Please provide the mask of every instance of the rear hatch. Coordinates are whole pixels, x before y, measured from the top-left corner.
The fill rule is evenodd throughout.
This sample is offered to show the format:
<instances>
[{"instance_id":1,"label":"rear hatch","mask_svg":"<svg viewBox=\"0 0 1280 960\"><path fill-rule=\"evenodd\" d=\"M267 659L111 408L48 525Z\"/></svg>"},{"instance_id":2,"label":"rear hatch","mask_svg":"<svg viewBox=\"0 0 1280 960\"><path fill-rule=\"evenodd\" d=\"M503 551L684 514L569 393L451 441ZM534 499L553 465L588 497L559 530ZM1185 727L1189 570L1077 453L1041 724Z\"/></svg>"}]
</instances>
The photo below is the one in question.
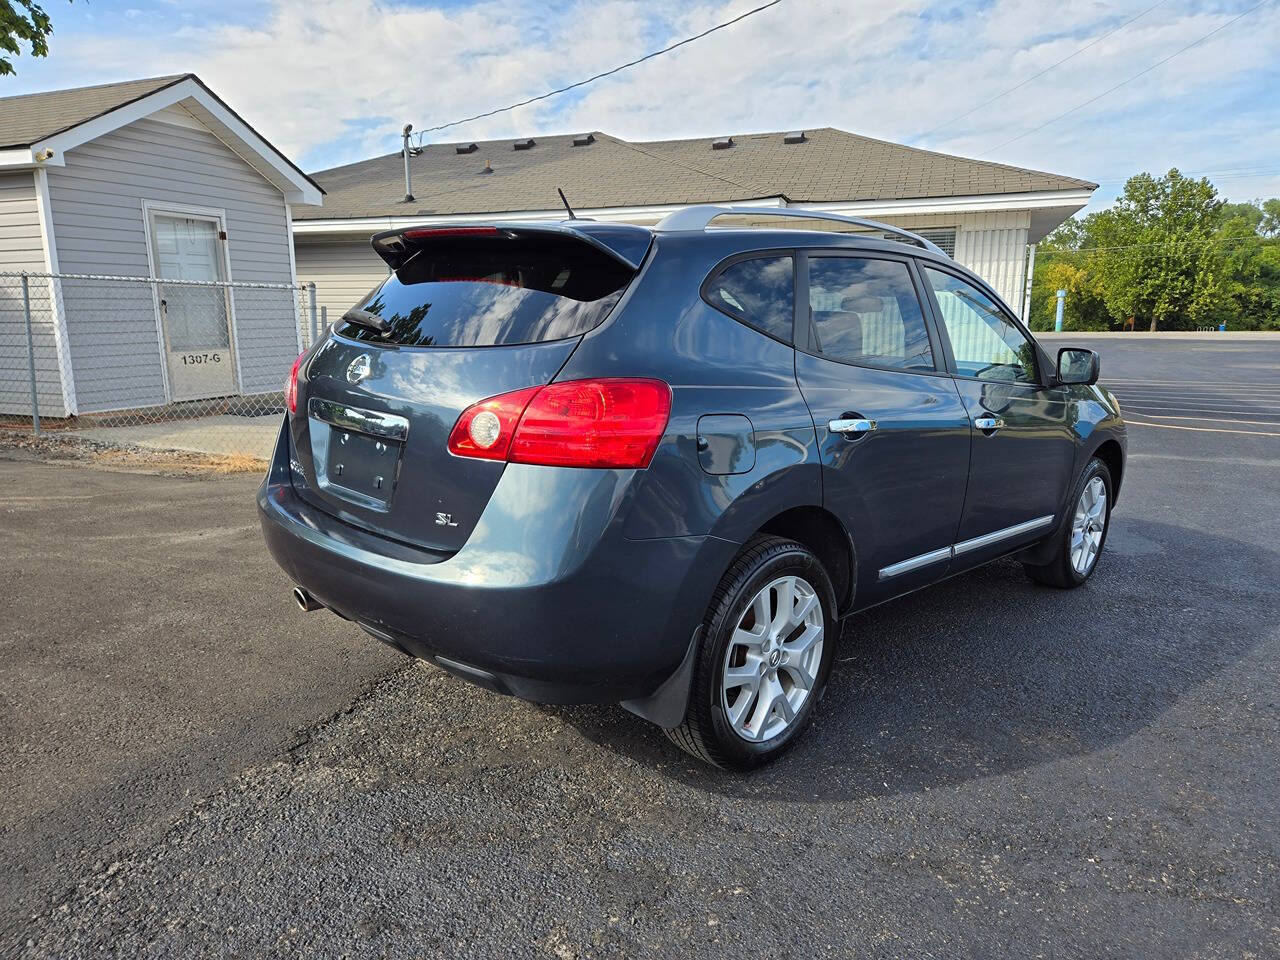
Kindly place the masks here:
<instances>
[{"instance_id":1,"label":"rear hatch","mask_svg":"<svg viewBox=\"0 0 1280 960\"><path fill-rule=\"evenodd\" d=\"M345 521L395 539L448 553L466 542L505 468L505 463L454 456L447 449L449 434L460 414L471 405L495 395L552 382L584 334L603 321L634 279L650 238L643 228L583 223L581 227L552 224L407 230L375 236L374 247L395 272L339 322L299 369L296 412L290 417L295 456L295 484L304 499Z\"/></svg>"}]
</instances>

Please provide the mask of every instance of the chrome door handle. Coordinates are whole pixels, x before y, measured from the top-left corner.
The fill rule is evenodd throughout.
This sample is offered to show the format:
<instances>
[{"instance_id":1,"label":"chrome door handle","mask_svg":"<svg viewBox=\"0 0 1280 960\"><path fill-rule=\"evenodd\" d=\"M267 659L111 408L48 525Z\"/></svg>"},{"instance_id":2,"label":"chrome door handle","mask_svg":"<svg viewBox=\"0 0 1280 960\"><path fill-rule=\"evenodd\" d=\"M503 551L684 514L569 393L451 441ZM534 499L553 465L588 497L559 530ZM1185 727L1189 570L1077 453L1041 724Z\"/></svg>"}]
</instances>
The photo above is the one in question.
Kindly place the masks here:
<instances>
[{"instance_id":1,"label":"chrome door handle","mask_svg":"<svg viewBox=\"0 0 1280 960\"><path fill-rule=\"evenodd\" d=\"M877 421L860 418L849 418L847 419L834 419L829 421L828 426L829 431L847 436L863 434L877 430Z\"/></svg>"},{"instance_id":2,"label":"chrome door handle","mask_svg":"<svg viewBox=\"0 0 1280 960\"><path fill-rule=\"evenodd\" d=\"M1001 429L1005 426L1003 419L992 417L981 417L974 420L974 426L978 429L984 431L993 431Z\"/></svg>"}]
</instances>

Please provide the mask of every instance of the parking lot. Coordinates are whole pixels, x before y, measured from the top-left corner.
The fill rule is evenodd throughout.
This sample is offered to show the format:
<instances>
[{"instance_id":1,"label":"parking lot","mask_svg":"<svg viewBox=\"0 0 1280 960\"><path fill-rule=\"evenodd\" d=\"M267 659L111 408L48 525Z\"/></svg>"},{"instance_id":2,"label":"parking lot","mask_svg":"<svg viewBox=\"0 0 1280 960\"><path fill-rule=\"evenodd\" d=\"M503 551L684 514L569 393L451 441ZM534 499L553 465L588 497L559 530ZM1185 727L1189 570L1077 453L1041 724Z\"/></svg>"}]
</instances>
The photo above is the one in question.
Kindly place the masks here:
<instances>
[{"instance_id":1,"label":"parking lot","mask_svg":"<svg viewBox=\"0 0 1280 960\"><path fill-rule=\"evenodd\" d=\"M1089 339L1131 425L1129 468L1102 564L1082 591L1037 588L1006 560L850 619L829 688L809 735L779 763L746 777L703 768L620 708L547 708L497 696L395 655L332 616L299 614L259 538L252 500L257 477L178 478L0 457L0 573L5 583L0 725L0 954L29 956L742 957L907 956L1278 956L1280 944L1280 338L1130 339Z\"/></svg>"}]
</instances>

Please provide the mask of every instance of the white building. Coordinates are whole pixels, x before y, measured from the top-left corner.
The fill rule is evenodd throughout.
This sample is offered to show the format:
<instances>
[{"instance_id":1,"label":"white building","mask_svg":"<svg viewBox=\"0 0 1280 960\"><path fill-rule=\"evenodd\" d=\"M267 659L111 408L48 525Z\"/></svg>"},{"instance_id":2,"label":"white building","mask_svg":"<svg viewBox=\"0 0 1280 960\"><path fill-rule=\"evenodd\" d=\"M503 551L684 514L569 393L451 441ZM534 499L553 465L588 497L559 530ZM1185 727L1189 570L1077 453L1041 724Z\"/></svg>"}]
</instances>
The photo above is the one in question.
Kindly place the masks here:
<instances>
[{"instance_id":1,"label":"white building","mask_svg":"<svg viewBox=\"0 0 1280 960\"><path fill-rule=\"evenodd\" d=\"M293 205L322 203L323 191L199 80L190 74L0 98L0 275L0 336L0 413L29 413L27 342L19 273L42 275L29 278L40 412L52 417L280 391L281 376L301 347L290 291L277 288L274 296L239 294L222 283L290 284L295 281L290 227ZM165 278L209 286L84 280L83 275ZM182 363L184 356L218 361ZM77 275L50 281L48 274Z\"/></svg>"},{"instance_id":2,"label":"white building","mask_svg":"<svg viewBox=\"0 0 1280 960\"><path fill-rule=\"evenodd\" d=\"M1027 246L1039 240L1088 202L1096 184L1075 178L926 151L826 128L794 133L771 133L719 138L630 143L603 133L429 145L410 160L411 186L406 190L403 154L396 153L313 174L326 191L324 207L294 209L294 232L298 279L316 282L319 300L333 319L367 293L387 272L367 241L374 232L411 224L442 223L490 218L527 219L564 216L556 190L562 188L579 216L651 225L679 205L733 201L759 206L765 222L769 206L809 208L877 219L922 233L987 280L1017 312L1022 308Z\"/></svg>"}]
</instances>

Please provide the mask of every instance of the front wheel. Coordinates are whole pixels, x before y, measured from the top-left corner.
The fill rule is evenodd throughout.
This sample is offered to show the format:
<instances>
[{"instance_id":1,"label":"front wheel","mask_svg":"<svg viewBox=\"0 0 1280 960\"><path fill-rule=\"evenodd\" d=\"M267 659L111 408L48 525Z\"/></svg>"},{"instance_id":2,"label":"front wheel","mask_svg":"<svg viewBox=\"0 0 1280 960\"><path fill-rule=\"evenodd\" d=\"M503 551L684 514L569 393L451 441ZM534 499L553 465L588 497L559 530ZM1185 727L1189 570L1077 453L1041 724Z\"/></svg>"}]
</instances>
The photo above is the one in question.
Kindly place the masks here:
<instances>
[{"instance_id":1,"label":"front wheel","mask_svg":"<svg viewBox=\"0 0 1280 960\"><path fill-rule=\"evenodd\" d=\"M746 769L771 761L789 747L808 723L830 672L838 632L833 588L819 559L800 543L773 536L758 536L749 541L721 580L708 609L694 667L689 701L684 721L666 734L685 751L716 766Z\"/></svg>"},{"instance_id":2,"label":"front wheel","mask_svg":"<svg viewBox=\"0 0 1280 960\"><path fill-rule=\"evenodd\" d=\"M1113 487L1109 469L1100 459L1094 458L1088 463L1073 491L1071 513L1060 531L1056 534L1052 561L1043 565L1024 564L1025 572L1035 581L1059 588L1069 589L1082 585L1094 572L1106 541L1109 525Z\"/></svg>"}]
</instances>

